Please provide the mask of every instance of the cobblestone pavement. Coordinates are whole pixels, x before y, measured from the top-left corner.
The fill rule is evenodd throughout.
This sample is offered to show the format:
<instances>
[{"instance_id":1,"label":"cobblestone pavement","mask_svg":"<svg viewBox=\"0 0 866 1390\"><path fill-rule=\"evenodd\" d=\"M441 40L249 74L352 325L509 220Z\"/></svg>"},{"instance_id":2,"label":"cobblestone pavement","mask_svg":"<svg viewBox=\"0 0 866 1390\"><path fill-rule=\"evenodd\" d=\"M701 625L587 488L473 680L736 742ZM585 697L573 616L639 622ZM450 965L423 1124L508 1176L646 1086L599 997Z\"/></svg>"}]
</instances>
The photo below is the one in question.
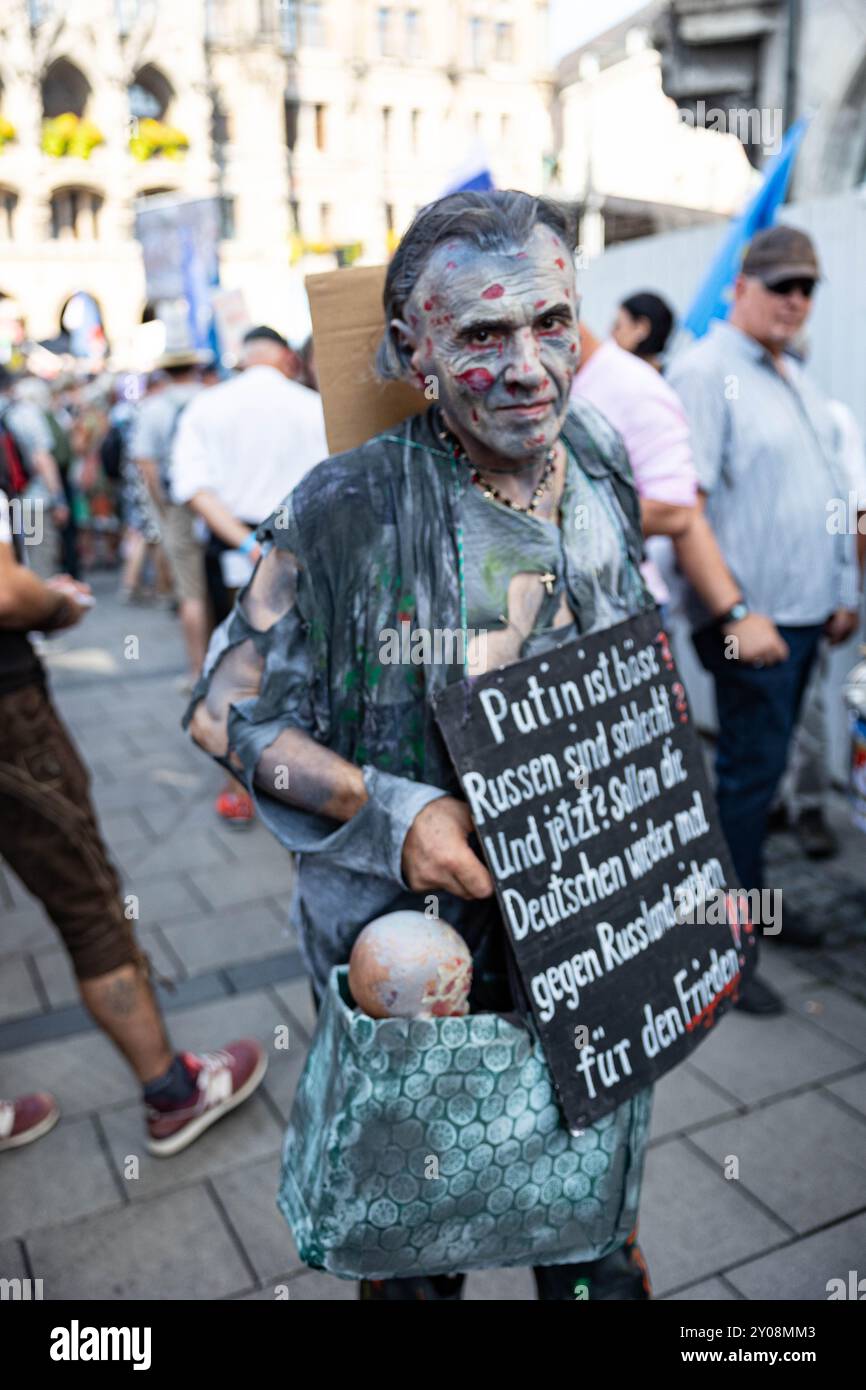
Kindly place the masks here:
<instances>
[{"instance_id":1,"label":"cobblestone pavement","mask_svg":"<svg viewBox=\"0 0 866 1390\"><path fill-rule=\"evenodd\" d=\"M79 1005L67 961L43 912L8 871L0 871L0 1090L50 1089L60 1101L64 1118L51 1134L28 1149L0 1155L0 1277L41 1277L46 1298L272 1299L283 1284L293 1300L355 1299L356 1286L303 1268L274 1202L281 1137L313 1025L308 989L286 911L290 871L288 857L260 826L239 834L217 825L211 808L220 773L181 734L181 651L176 622L164 611L119 606L105 577L97 586L99 603L82 628L47 644L56 701L92 769L94 797L126 890L139 898L141 936L164 983L159 987L174 1041L190 1048L213 1047L248 1032L266 1041L288 1023L291 1046L272 1053L267 1080L255 1098L178 1158L156 1161L144 1154L137 1084L109 1043L91 1027ZM763 949L764 973L787 998L788 1012L774 1021L731 1015L698 1051L657 1087L640 1231L658 1297L679 1299L824 1299L827 1279L863 1269L866 1256L866 839L849 826L843 798L831 806L844 851L826 866L803 860L789 835L773 840L773 877L794 905L821 915L833 928L825 949L809 953L769 942ZM469 1299L532 1299L532 1275L518 1269L474 1274L467 1283ZM739 1180L724 1178L725 1160L739 1159ZM138 1179L124 1177L130 1154L140 1158Z\"/></svg>"}]
</instances>

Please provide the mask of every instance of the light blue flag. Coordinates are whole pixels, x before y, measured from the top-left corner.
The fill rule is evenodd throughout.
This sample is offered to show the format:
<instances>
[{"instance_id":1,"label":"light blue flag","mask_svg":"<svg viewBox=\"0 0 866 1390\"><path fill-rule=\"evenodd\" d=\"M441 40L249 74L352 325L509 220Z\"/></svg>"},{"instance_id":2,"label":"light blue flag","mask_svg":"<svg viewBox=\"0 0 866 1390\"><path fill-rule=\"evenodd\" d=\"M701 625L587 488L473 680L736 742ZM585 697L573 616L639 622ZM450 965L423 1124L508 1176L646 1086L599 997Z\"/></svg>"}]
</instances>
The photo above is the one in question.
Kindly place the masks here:
<instances>
[{"instance_id":1,"label":"light blue flag","mask_svg":"<svg viewBox=\"0 0 866 1390\"><path fill-rule=\"evenodd\" d=\"M808 117L801 117L791 125L784 137L780 151L768 165L763 181L743 211L731 221L725 238L681 325L696 338L704 336L712 319L725 319L729 314L732 286L748 244L756 233L772 225L778 209L785 197L798 150L808 125Z\"/></svg>"}]
</instances>

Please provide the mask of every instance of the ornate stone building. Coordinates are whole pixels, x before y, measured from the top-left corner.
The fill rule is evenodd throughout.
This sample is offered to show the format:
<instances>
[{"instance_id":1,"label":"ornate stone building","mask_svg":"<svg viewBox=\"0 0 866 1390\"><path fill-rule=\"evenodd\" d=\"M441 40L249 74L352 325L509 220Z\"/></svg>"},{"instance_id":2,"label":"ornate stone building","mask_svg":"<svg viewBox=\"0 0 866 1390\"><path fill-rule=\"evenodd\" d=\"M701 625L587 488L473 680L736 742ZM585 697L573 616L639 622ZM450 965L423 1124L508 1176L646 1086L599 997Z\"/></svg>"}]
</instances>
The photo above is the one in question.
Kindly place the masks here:
<instances>
[{"instance_id":1,"label":"ornate stone building","mask_svg":"<svg viewBox=\"0 0 866 1390\"><path fill-rule=\"evenodd\" d=\"M417 207L442 192L454 167L479 141L487 151L496 183L540 192L551 145L545 4L535 0L124 0L7 0L0 10L0 292L20 307L35 338L55 336L61 309L72 292L85 290L97 300L118 359L127 348L146 304L141 259L133 234L136 200L172 191L189 197L219 193L223 201L222 283L243 289L251 315L291 330L303 272L357 257L380 262Z\"/></svg>"}]
</instances>

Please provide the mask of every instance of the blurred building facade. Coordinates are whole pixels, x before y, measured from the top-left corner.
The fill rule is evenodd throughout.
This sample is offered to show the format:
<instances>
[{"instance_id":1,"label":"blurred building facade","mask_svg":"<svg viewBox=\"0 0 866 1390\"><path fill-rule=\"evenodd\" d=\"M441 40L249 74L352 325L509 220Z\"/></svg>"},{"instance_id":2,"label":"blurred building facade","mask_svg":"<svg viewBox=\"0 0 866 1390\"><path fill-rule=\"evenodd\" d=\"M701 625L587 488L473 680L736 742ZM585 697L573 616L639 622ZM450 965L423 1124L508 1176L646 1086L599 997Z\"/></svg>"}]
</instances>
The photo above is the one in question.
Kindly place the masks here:
<instances>
[{"instance_id":1,"label":"blurred building facade","mask_svg":"<svg viewBox=\"0 0 866 1390\"><path fill-rule=\"evenodd\" d=\"M581 244L589 259L600 253L604 246L674 228L727 217L741 208L755 177L738 137L693 127L662 88L662 59L652 44L652 31L662 5L652 2L566 56L557 67L553 115L557 152L554 187L561 197L575 200L582 206Z\"/></svg>"},{"instance_id":2,"label":"blurred building facade","mask_svg":"<svg viewBox=\"0 0 866 1390\"><path fill-rule=\"evenodd\" d=\"M21 308L33 337L55 336L63 304L77 290L94 296L119 357L146 307L141 258L133 234L136 200L168 194L222 197L222 283L243 290L251 315L289 329L303 271L358 258L381 262L418 207L440 193L465 151L483 144L497 185L542 191L545 155L551 148L546 4L536 0L93 0L7 0L0 11L0 292Z\"/></svg>"},{"instance_id":3,"label":"blurred building facade","mask_svg":"<svg viewBox=\"0 0 866 1390\"><path fill-rule=\"evenodd\" d=\"M806 113L813 117L793 175L792 196L799 199L832 195L860 186L866 181L866 3L862 0L674 0L664 0L654 25L654 40L661 52L664 89L682 107L717 109L782 111L785 126ZM766 154L759 146L746 142L751 157L759 166Z\"/></svg>"}]
</instances>

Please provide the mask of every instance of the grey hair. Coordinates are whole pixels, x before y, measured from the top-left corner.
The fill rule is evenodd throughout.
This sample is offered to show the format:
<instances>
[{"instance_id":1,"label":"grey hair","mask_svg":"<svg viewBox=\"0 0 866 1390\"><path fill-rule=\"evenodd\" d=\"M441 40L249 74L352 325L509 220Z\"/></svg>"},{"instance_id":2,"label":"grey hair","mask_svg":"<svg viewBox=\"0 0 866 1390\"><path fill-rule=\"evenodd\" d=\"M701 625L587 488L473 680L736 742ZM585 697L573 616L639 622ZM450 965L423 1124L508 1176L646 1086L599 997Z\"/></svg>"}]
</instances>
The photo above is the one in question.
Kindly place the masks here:
<instances>
[{"instance_id":1,"label":"grey hair","mask_svg":"<svg viewBox=\"0 0 866 1390\"><path fill-rule=\"evenodd\" d=\"M575 246L577 225L576 213L564 205L518 191L464 191L448 195L420 209L405 233L389 265L383 295L385 330L377 351L375 364L378 374L385 379L401 379L407 369L409 354L391 327L392 318L403 319L406 304L435 248L451 239L468 242L482 251L511 251L524 246L535 226L542 223L556 233L570 251Z\"/></svg>"}]
</instances>

